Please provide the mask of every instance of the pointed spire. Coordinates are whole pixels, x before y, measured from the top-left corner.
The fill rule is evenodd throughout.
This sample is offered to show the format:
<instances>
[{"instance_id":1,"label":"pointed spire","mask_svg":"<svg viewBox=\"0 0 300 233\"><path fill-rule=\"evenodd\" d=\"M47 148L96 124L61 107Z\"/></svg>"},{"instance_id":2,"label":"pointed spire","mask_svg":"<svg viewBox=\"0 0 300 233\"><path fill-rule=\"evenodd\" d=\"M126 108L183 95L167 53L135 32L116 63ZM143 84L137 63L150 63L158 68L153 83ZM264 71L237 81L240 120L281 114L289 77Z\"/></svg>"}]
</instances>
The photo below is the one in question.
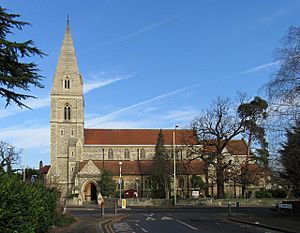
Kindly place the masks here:
<instances>
[{"instance_id":1,"label":"pointed spire","mask_svg":"<svg viewBox=\"0 0 300 233\"><path fill-rule=\"evenodd\" d=\"M69 14L67 14L67 26L71 25L70 24L69 18Z\"/></svg>"},{"instance_id":2,"label":"pointed spire","mask_svg":"<svg viewBox=\"0 0 300 233\"><path fill-rule=\"evenodd\" d=\"M63 41L61 48L59 57L55 73L53 87L52 91L54 92L59 91L59 88L58 88L61 78L67 75L68 76L73 77L73 81L77 82L74 80L75 76L80 76L76 57L71 34L70 29L69 21L69 17L67 17L67 22L66 29Z\"/></svg>"}]
</instances>

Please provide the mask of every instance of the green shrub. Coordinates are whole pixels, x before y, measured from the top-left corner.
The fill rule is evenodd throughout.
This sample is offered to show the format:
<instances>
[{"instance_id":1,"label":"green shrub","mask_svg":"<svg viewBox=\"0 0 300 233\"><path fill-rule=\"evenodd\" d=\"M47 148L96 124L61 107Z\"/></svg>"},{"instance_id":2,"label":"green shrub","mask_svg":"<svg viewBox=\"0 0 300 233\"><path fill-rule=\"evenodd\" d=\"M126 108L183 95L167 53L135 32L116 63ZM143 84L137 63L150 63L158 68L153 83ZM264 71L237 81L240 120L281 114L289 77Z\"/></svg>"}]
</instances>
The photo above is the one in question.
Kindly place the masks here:
<instances>
[{"instance_id":1,"label":"green shrub","mask_svg":"<svg viewBox=\"0 0 300 233\"><path fill-rule=\"evenodd\" d=\"M46 232L56 223L57 217L57 206L59 197L57 192L49 189L42 184L33 184L21 181L17 175L13 174L8 175L5 173L0 173L0 232L13 233L23 232L25 233L34 232L39 233Z\"/></svg>"},{"instance_id":2,"label":"green shrub","mask_svg":"<svg viewBox=\"0 0 300 233\"><path fill-rule=\"evenodd\" d=\"M255 197L258 198L272 198L272 193L266 190L259 190L261 191L256 191L255 193Z\"/></svg>"}]
</instances>

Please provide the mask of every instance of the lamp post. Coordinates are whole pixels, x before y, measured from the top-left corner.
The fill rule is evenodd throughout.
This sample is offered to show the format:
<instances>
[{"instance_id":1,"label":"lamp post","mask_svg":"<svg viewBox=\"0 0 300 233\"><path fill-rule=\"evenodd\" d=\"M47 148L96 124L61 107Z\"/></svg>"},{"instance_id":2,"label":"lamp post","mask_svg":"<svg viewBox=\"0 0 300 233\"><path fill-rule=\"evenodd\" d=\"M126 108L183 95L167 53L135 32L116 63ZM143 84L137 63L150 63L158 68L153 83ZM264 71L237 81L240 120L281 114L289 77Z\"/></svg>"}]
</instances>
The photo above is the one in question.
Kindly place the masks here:
<instances>
[{"instance_id":1,"label":"lamp post","mask_svg":"<svg viewBox=\"0 0 300 233\"><path fill-rule=\"evenodd\" d=\"M122 205L122 199L121 195L122 191L122 162L121 161L119 162L120 170L119 184L120 190L120 196L119 197L120 201L120 205Z\"/></svg>"},{"instance_id":2,"label":"lamp post","mask_svg":"<svg viewBox=\"0 0 300 233\"><path fill-rule=\"evenodd\" d=\"M177 194L176 190L177 192L176 183L176 164L175 151L176 153L175 148L175 139L176 133L175 135L176 128L180 127L177 125L176 125L173 131L173 160L174 178L173 182L174 190L174 205L178 204L177 203Z\"/></svg>"},{"instance_id":3,"label":"lamp post","mask_svg":"<svg viewBox=\"0 0 300 233\"><path fill-rule=\"evenodd\" d=\"M137 178L135 178L136 182L136 188L137 192L136 190L137 196L136 194L137 200L138 201L139 201L138 197L139 199L139 179Z\"/></svg>"}]
</instances>

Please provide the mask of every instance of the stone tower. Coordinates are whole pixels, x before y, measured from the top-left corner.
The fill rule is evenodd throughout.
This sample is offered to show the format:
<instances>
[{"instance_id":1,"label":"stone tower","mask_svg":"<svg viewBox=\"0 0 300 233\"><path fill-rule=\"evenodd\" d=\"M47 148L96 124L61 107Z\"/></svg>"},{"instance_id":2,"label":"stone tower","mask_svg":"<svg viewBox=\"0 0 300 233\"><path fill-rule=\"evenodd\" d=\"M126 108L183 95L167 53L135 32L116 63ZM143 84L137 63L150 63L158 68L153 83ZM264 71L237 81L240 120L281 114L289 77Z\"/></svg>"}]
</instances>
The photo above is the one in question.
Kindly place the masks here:
<instances>
[{"instance_id":1,"label":"stone tower","mask_svg":"<svg viewBox=\"0 0 300 233\"><path fill-rule=\"evenodd\" d=\"M70 194L74 186L74 176L76 169L76 151L76 145L82 145L84 134L84 109L83 86L83 81L79 71L70 30L69 22L67 22L66 29L53 81L52 85L51 98L51 168L48 175L48 181L58 186L61 191L63 196L66 194Z\"/></svg>"}]
</instances>

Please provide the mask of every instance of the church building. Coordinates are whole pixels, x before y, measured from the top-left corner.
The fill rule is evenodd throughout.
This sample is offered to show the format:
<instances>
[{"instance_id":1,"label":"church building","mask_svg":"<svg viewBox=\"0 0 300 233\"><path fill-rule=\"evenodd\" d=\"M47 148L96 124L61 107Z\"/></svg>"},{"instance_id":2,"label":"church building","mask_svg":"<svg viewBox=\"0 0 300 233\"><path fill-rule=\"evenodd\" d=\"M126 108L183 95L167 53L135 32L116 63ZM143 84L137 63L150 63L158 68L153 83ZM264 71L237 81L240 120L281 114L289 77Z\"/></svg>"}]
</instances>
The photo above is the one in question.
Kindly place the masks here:
<instances>
[{"instance_id":1,"label":"church building","mask_svg":"<svg viewBox=\"0 0 300 233\"><path fill-rule=\"evenodd\" d=\"M47 182L58 187L63 196L74 196L78 204L83 204L87 202L96 202L101 195L100 188L97 183L101 173L105 168L113 173L115 180L119 182L121 176L122 190L134 189L140 197L151 197L150 177L152 170L152 163L155 152L155 146L159 129L84 129L84 111L83 78L79 70L68 22L66 29L53 81L51 95L51 165L47 172ZM193 189L191 182L192 177L204 175L203 168L203 161L195 159L184 169L180 169L181 165L187 160L187 143L186 138L192 134L191 130L181 129L163 129L166 148L172 148L176 145L177 175L176 179L178 188L176 192L178 196L190 196ZM237 158L241 161L245 159L247 152L247 146L243 140L233 140L225 151L229 157Z\"/></svg>"}]
</instances>

